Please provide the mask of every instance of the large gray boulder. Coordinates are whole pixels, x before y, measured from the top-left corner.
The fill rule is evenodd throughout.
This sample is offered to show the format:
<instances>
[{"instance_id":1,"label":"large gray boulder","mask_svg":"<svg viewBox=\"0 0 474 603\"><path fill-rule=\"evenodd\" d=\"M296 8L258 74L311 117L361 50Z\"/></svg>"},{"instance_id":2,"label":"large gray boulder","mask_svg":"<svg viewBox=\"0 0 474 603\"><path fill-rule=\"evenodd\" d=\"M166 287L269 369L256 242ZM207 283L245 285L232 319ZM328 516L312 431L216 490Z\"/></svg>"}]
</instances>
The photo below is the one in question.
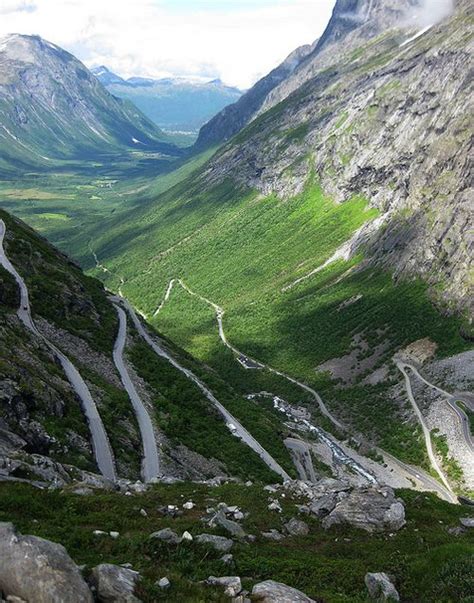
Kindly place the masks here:
<instances>
[{"instance_id":1,"label":"large gray boulder","mask_svg":"<svg viewBox=\"0 0 474 603\"><path fill-rule=\"evenodd\" d=\"M181 539L178 534L169 528L165 528L153 533L148 537L151 539L160 540L169 544L177 545L181 543Z\"/></svg>"},{"instance_id":2,"label":"large gray boulder","mask_svg":"<svg viewBox=\"0 0 474 603\"><path fill-rule=\"evenodd\" d=\"M284 526L287 533L291 536L306 536L309 532L309 527L307 523L296 518L291 518Z\"/></svg>"},{"instance_id":3,"label":"large gray boulder","mask_svg":"<svg viewBox=\"0 0 474 603\"><path fill-rule=\"evenodd\" d=\"M225 514L223 510L219 510L209 523L210 526L217 526L221 527L229 533L232 537L241 539L245 538L246 534L242 526L235 521L226 518Z\"/></svg>"},{"instance_id":4,"label":"large gray boulder","mask_svg":"<svg viewBox=\"0 0 474 603\"><path fill-rule=\"evenodd\" d=\"M0 590L6 595L15 596L30 602L41 603L63 603L67 601L81 601L81 603L92 603L93 599L90 591L77 566L72 560L63 546L35 536L23 536L17 532L12 523L0 523Z\"/></svg>"},{"instance_id":5,"label":"large gray boulder","mask_svg":"<svg viewBox=\"0 0 474 603\"><path fill-rule=\"evenodd\" d=\"M234 543L233 540L220 536L209 534L203 534L196 536L195 540L199 543L212 546L216 550L224 553L228 553L231 549Z\"/></svg>"},{"instance_id":6,"label":"large gray boulder","mask_svg":"<svg viewBox=\"0 0 474 603\"><path fill-rule=\"evenodd\" d=\"M111 564L102 564L97 566L92 570L91 581L96 590L97 599L102 603L140 603L140 600L134 594L135 586L140 577L136 571ZM72 599L72 601L80 601L80 599Z\"/></svg>"},{"instance_id":7,"label":"large gray boulder","mask_svg":"<svg viewBox=\"0 0 474 603\"><path fill-rule=\"evenodd\" d=\"M365 577L365 581L369 594L370 598L380 603L388 601L397 602L400 600L399 595L395 587L389 578L386 573L367 573Z\"/></svg>"},{"instance_id":8,"label":"large gray boulder","mask_svg":"<svg viewBox=\"0 0 474 603\"><path fill-rule=\"evenodd\" d=\"M224 594L229 597L235 597L241 592L242 588L241 581L240 577L235 576L231 576L219 577L210 576L206 581L207 584L213 586L218 586L224 588Z\"/></svg>"},{"instance_id":9,"label":"large gray boulder","mask_svg":"<svg viewBox=\"0 0 474 603\"><path fill-rule=\"evenodd\" d=\"M334 525L343 524L349 524L355 527L363 529L369 532L396 531L402 528L405 524L405 509L402 501L396 498L393 490L388 487L380 488L365 487L355 489L346 497L339 501L331 513L322 520L323 528L329 528Z\"/></svg>"},{"instance_id":10,"label":"large gray boulder","mask_svg":"<svg viewBox=\"0 0 474 603\"><path fill-rule=\"evenodd\" d=\"M253 587L252 596L261 603L315 603L314 600L305 595L304 593L294 588L288 586L282 583L279 583L272 580L268 580L257 584Z\"/></svg>"}]
</instances>

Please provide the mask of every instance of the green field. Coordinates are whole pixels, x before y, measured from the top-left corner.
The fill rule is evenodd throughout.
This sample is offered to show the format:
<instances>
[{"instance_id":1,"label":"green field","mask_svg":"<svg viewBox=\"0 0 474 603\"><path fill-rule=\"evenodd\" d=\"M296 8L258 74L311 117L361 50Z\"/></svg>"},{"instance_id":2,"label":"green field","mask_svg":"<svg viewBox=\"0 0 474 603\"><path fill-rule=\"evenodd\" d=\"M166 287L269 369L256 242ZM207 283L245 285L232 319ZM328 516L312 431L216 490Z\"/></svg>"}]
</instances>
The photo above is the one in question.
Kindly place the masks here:
<instances>
[{"instance_id":1,"label":"green field","mask_svg":"<svg viewBox=\"0 0 474 603\"><path fill-rule=\"evenodd\" d=\"M137 594L146 603L160 601L200 603L211 601L227 601L221 591L196 583L213 575L239 575L245 588L251 589L256 582L272 578L298 588L316 600L331 603L364 603L368 602L364 579L365 573L382 571L392 575L403 601L426 603L468 603L472 601L474 567L472 534L468 532L454 538L447 530L459 525L459 517L466 516L466 509L439 501L435 496L407 491L399 492L407 504L407 525L398 533L374 535L345 527L324 531L316 519L304 517L310 527L310 534L272 543L260 535L264 531L278 528L296 514L295 501L289 496L282 500L283 514L268 512L267 499L260 485L249 487L229 485L214 488L190 483L169 486L159 485L144 495L125 496L115 493L99 493L86 497L56 490L40 491L24 485L0 484L0 521L12 521L23 534L33 534L63 543L76 563L85 565L85 574L98 563L130 563L143 576ZM246 532L258 536L255 544L234 544L233 551L235 566L229 567L218 561L222 554L196 543L183 543L176 547L150 541L148 535L167 526L181 535L185 529L193 535L208 532L225 535L223 531L208 528L200 519L209 505L215 506L219 501L238 506L249 515L242 523ZM157 508L170 504L180 505L191 499L197 506L176 519L162 517ZM171 580L171 589L164 594L153 584L165 575ZM93 530L119 531L118 539L93 536ZM146 509L147 517L140 515L140 509Z\"/></svg>"}]
</instances>

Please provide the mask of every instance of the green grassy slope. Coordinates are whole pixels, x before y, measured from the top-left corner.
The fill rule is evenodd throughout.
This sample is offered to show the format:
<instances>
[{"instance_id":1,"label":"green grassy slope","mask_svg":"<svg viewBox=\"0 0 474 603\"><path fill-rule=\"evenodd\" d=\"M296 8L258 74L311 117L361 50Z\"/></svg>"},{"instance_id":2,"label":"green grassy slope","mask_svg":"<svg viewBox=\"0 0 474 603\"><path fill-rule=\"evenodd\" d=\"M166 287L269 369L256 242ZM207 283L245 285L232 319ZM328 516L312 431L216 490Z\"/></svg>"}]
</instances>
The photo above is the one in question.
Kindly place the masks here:
<instances>
[{"instance_id":1,"label":"green grassy slope","mask_svg":"<svg viewBox=\"0 0 474 603\"><path fill-rule=\"evenodd\" d=\"M97 494L85 497L58 491L38 491L22 485L0 484L0 521L11 521L25 534L33 534L63 543L76 563L86 565L85 573L99 563L130 563L143 575L138 594L145 603L159 601L200 603L211 601L226 601L222 591L195 583L211 576L240 575L245 589L266 578L280 581L300 589L317 601L332 603L367 603L364 573L383 571L392 575L403 601L426 603L468 603L472 601L473 577L472 534L468 532L456 537L449 534L447 530L458 525L459 517L467 516L466 509L441 502L433 496L406 491L399 492L407 504L407 525L399 532L389 535L370 535L361 531L345 528L322 529L317 520L305 518L311 528L307 537L288 538L281 542L266 541L260 534L272 528L281 529L282 524L295 516L295 501L290 496L282 500L283 511L281 515L267 511L267 497L260 486L247 487L228 485L210 489L206 486L184 483L171 486L156 486L148 493L126 497L115 493ZM257 536L256 543L233 545L235 566L230 568L218 560L222 554L194 543L183 543L177 547L150 542L148 535L167 526L181 534L186 530L195 535L205 532L224 533L206 527L200 520L209 504L216 505L219 501L238 506L250 515L243 522L244 530ZM164 517L157 511L159 507L170 504L180 505L189 500L196 502L196 508L175 519ZM154 582L167 575L171 582L171 589L164 593L154 586ZM117 531L121 534L116 541L107 536L97 537L92 532L96 530ZM147 518L138 513L141 508L147 510Z\"/></svg>"}]
</instances>

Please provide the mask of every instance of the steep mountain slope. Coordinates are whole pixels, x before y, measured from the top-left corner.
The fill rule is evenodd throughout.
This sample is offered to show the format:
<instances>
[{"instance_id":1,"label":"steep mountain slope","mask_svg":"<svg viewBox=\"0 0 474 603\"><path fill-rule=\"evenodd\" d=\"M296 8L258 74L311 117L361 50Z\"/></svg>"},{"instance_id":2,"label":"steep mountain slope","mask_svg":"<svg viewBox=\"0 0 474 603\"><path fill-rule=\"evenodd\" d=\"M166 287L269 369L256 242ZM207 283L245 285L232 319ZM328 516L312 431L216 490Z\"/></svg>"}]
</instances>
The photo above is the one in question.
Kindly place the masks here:
<instances>
[{"instance_id":1,"label":"steep mountain slope","mask_svg":"<svg viewBox=\"0 0 474 603\"><path fill-rule=\"evenodd\" d=\"M81 63L71 55L58 47L35 36L10 35L2 39L0 46L0 168L18 171L36 165L47 169L58 159L89 159L113 153L142 149L173 156L179 155L179 151L169 143L167 137L133 105L113 97Z\"/></svg>"},{"instance_id":2,"label":"steep mountain slope","mask_svg":"<svg viewBox=\"0 0 474 603\"><path fill-rule=\"evenodd\" d=\"M458 354L452 364L467 365L472 327L469 321L470 287L469 199L467 160L469 147L467 71L471 13L469 6L461 3L453 16L415 38L406 30L392 30L363 44L330 69L325 69L277 106L263 114L220 149L208 163L185 182L109 225L106 235L97 228L93 235L96 253L109 271L105 276L110 287L119 286L162 331L217 370L246 395L269 391L286 399L283 383L265 365L287 375L320 393L335 418L369 446L379 445L404 461L426 466L425 445L401 372L391 360L411 343L429 341L426 363L435 355L442 358ZM315 422L334 430L315 406L316 397L308 389L290 390L290 402L306 402ZM464 372L454 388L464 391L473 385ZM80 260L92 268L92 256L84 248ZM80 240L69 242L79 250ZM460 316L445 316L459 309Z\"/></svg>"},{"instance_id":3,"label":"steep mountain slope","mask_svg":"<svg viewBox=\"0 0 474 603\"><path fill-rule=\"evenodd\" d=\"M0 215L1 262L0 271L0 479L25 479L43 483L66 483L76 478L100 483L97 473L97 462L100 470L101 444L94 436L95 426L102 422L117 478L137 479L142 474L148 479L158 476L204 478L226 475L268 480L286 474L264 449L270 450L293 473L290 457L283 444L284 429L277 417L252 410L253 403L241 399L215 375L171 344L147 332L148 327L141 325L130 306L118 310L122 300L109 298L99 282L83 275L79 268L23 224L2 211ZM147 446L145 438L152 438L159 457L153 474L147 473ZM243 430L241 440L225 424L231 420L236 431ZM218 406L221 402L234 416L224 417ZM19 286L24 279L25 289L20 301ZM219 401L213 399L207 387L211 387ZM94 418L89 412L91 406L96 406ZM118 331L117 311L122 322ZM280 432L283 436L275 441L275 434ZM256 435L253 443L249 431ZM276 475L268 467L276 468Z\"/></svg>"},{"instance_id":4,"label":"steep mountain slope","mask_svg":"<svg viewBox=\"0 0 474 603\"><path fill-rule=\"evenodd\" d=\"M225 108L202 127L195 145L198 150L218 144L229 139L245 126L259 110L270 92L283 81L288 78L307 55L311 53L316 43L312 45L304 45L294 51L286 58L284 62L259 81L235 103Z\"/></svg>"},{"instance_id":5,"label":"steep mountain slope","mask_svg":"<svg viewBox=\"0 0 474 603\"><path fill-rule=\"evenodd\" d=\"M259 115L276 105L322 70L338 63L367 41L385 33L386 31L399 26L415 31L447 15L451 4L450 0L440 0L436 6L432 6L421 0L337 0L330 20L321 38L315 41L313 45L299 48L279 67L257 83L236 105L227 108L202 128L197 143L198 148L216 144L226 141Z\"/></svg>"},{"instance_id":6,"label":"steep mountain slope","mask_svg":"<svg viewBox=\"0 0 474 603\"><path fill-rule=\"evenodd\" d=\"M92 69L93 74L102 82L113 95L133 102L144 114L167 132L187 134L189 144L192 143L200 127L226 106L238 100L242 94L238 89L227 86L219 80L207 82L194 81L183 78L168 78L155 80L148 78L131 78L124 80L103 67Z\"/></svg>"}]
</instances>

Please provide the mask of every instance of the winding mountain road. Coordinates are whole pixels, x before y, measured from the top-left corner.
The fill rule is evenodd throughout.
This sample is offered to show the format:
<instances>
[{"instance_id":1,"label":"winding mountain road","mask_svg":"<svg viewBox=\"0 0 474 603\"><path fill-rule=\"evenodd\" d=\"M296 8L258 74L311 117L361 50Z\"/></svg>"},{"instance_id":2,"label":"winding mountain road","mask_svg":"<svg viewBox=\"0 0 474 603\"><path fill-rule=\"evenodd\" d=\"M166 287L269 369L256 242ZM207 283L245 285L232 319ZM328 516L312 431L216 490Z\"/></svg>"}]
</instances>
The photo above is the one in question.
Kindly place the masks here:
<instances>
[{"instance_id":1,"label":"winding mountain road","mask_svg":"<svg viewBox=\"0 0 474 603\"><path fill-rule=\"evenodd\" d=\"M127 332L127 319L125 311L116 303L117 298L111 298L118 314L119 322L119 329L114 347L113 354L114 362L119 373L123 385L126 390L135 412L141 435L143 447L142 474L144 482L148 482L152 479L160 476L160 466L158 450L154 428L149 414L136 389L131 379L124 361L124 354Z\"/></svg>"},{"instance_id":2,"label":"winding mountain road","mask_svg":"<svg viewBox=\"0 0 474 603\"><path fill-rule=\"evenodd\" d=\"M427 426L425 419L414 397L411 385L410 377L406 370L407 368L413 370L410 364L408 364L396 358L395 363L397 367L404 376L406 389L409 400L417 417L423 432L427 453L432 467L439 476L442 482L450 494L451 502L457 503L457 499L453 492L449 483L442 470L434 453L432 444L430 431Z\"/></svg>"},{"instance_id":3,"label":"winding mountain road","mask_svg":"<svg viewBox=\"0 0 474 603\"><path fill-rule=\"evenodd\" d=\"M469 408L472 402L463 394L451 394L428 381L427 379L420 374L416 367L411 364L404 362L405 366L410 369L415 376L426 385L440 393L446 400L449 407L456 416L461 425L464 437L467 445L474 455L474 444L471 432L469 419L466 413L457 406L457 401L464 402Z\"/></svg>"},{"instance_id":4,"label":"winding mountain road","mask_svg":"<svg viewBox=\"0 0 474 603\"><path fill-rule=\"evenodd\" d=\"M224 418L227 424L235 427L234 433L239 436L241 440L257 453L266 465L285 480L290 480L289 476L283 468L278 463L261 445L221 403L216 398L203 382L191 371L184 367L151 337L141 323L133 308L127 300L122 298L121 301L131 317L135 327L141 336L157 355L165 359L189 379L193 381Z\"/></svg>"},{"instance_id":5,"label":"winding mountain road","mask_svg":"<svg viewBox=\"0 0 474 603\"><path fill-rule=\"evenodd\" d=\"M36 337L42 340L58 359L66 376L81 402L84 413L87 419L91 435L92 445L98 469L103 476L112 481L117 479L113 454L106 431L96 405L87 386L79 372L67 357L37 329L32 317L27 287L23 279L12 264L6 255L3 246L6 229L4 221L0 219L0 264L16 279L20 292L20 306L17 311L18 317L28 330Z\"/></svg>"},{"instance_id":6,"label":"winding mountain road","mask_svg":"<svg viewBox=\"0 0 474 603\"><path fill-rule=\"evenodd\" d=\"M298 386L311 394L317 403L322 414L328 418L335 426L344 431L346 430L345 426L328 410L321 397L316 391L304 383L245 354L239 350L228 341L225 332L223 323L224 309L210 300L193 291L186 285L182 279L172 279L169 283L165 297L154 314L154 318L158 315L165 303L169 298L173 286L176 282L187 292L192 296L196 297L214 309L218 325L219 336L224 345L234 353L242 364L248 368L264 368L271 372L280 376Z\"/></svg>"}]
</instances>

